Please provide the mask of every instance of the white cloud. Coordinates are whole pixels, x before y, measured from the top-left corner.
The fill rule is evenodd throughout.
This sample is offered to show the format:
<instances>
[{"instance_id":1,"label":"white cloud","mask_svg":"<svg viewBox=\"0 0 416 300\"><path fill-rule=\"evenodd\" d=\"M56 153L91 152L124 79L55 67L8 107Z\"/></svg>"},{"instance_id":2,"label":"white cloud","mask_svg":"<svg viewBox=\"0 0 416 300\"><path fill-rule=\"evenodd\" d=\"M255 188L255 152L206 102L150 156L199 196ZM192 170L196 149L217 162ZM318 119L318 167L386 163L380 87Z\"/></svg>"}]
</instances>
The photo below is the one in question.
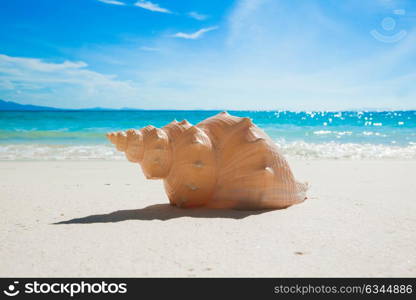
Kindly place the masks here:
<instances>
[{"instance_id":1,"label":"white cloud","mask_svg":"<svg viewBox=\"0 0 416 300\"><path fill-rule=\"evenodd\" d=\"M34 58L13 57L8 55L0 54L0 82L7 83L0 85L2 98L14 101L25 101L29 99L34 99L45 105L75 107L89 106L84 104L92 99L96 100L99 99L103 106L117 106L117 100L121 100L128 101L138 96L137 89L131 82L118 80L112 75L107 75L97 72L88 69L86 62L77 62L65 61L61 63L56 63L46 62L40 59ZM16 98L17 93L19 98Z\"/></svg>"},{"instance_id":2,"label":"white cloud","mask_svg":"<svg viewBox=\"0 0 416 300\"><path fill-rule=\"evenodd\" d=\"M185 33L179 32L173 35L172 36L172 37L188 39L197 39L201 37L204 34L210 31L212 31L218 29L218 26L214 26L214 27L203 28L193 33Z\"/></svg>"},{"instance_id":3,"label":"white cloud","mask_svg":"<svg viewBox=\"0 0 416 300\"><path fill-rule=\"evenodd\" d=\"M203 14L198 13L198 12L193 11L188 13L188 16L192 18L200 21L205 20L209 17L208 16Z\"/></svg>"},{"instance_id":4,"label":"white cloud","mask_svg":"<svg viewBox=\"0 0 416 300\"><path fill-rule=\"evenodd\" d=\"M142 0L137 2L134 5L142 8L148 10L156 12L167 13L172 13L171 11L165 8L160 7L158 4L147 1Z\"/></svg>"},{"instance_id":5,"label":"white cloud","mask_svg":"<svg viewBox=\"0 0 416 300\"><path fill-rule=\"evenodd\" d=\"M108 4L117 5L123 6L126 5L124 2L113 0L97 0L97 1Z\"/></svg>"},{"instance_id":6,"label":"white cloud","mask_svg":"<svg viewBox=\"0 0 416 300\"><path fill-rule=\"evenodd\" d=\"M7 66L14 66L18 68L24 68L28 70L43 72L53 72L63 70L74 69L78 69L82 68L87 67L87 64L83 62L77 62L65 61L59 64L54 63L50 63L44 62L39 59L31 58L27 58L13 57L1 54L0 55L0 68Z\"/></svg>"}]
</instances>

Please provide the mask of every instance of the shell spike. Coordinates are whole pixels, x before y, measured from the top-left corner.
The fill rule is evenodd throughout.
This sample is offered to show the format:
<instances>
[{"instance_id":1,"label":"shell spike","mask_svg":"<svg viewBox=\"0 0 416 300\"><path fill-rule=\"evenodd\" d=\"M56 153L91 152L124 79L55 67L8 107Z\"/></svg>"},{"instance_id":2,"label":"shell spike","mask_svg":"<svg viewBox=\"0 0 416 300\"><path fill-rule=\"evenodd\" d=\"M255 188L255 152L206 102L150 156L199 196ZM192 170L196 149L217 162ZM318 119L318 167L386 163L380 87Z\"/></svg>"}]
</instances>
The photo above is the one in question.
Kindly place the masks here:
<instances>
[{"instance_id":1,"label":"shell spike","mask_svg":"<svg viewBox=\"0 0 416 300\"><path fill-rule=\"evenodd\" d=\"M153 128L150 132L151 135L158 139L159 139L163 138L163 133L161 129L157 128Z\"/></svg>"},{"instance_id":2,"label":"shell spike","mask_svg":"<svg viewBox=\"0 0 416 300\"><path fill-rule=\"evenodd\" d=\"M252 120L250 118L245 117L241 118L241 119L238 124L240 124L244 126L247 126L248 127L253 125Z\"/></svg>"},{"instance_id":3,"label":"shell spike","mask_svg":"<svg viewBox=\"0 0 416 300\"><path fill-rule=\"evenodd\" d=\"M177 124L181 125L192 126L192 124L190 123L185 119L183 120Z\"/></svg>"},{"instance_id":4,"label":"shell spike","mask_svg":"<svg viewBox=\"0 0 416 300\"><path fill-rule=\"evenodd\" d=\"M173 125L177 125L179 123L175 118L174 120L167 124L166 126Z\"/></svg>"},{"instance_id":5,"label":"shell spike","mask_svg":"<svg viewBox=\"0 0 416 300\"><path fill-rule=\"evenodd\" d=\"M186 130L190 133L196 133L200 131L200 130L199 128L195 126L192 126L188 129Z\"/></svg>"},{"instance_id":6,"label":"shell spike","mask_svg":"<svg viewBox=\"0 0 416 300\"><path fill-rule=\"evenodd\" d=\"M113 144L117 143L116 142L116 137L114 132L110 132L106 134L107 139Z\"/></svg>"}]
</instances>

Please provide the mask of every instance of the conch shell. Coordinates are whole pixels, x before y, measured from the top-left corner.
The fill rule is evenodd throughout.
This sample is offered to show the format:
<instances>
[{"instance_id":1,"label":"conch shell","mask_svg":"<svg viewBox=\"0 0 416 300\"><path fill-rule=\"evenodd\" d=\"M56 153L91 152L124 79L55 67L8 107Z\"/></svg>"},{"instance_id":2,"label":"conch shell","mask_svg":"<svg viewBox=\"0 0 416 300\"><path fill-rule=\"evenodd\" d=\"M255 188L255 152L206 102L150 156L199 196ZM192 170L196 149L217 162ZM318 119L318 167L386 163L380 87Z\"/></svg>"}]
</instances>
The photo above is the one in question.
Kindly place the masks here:
<instances>
[{"instance_id":1,"label":"conch shell","mask_svg":"<svg viewBox=\"0 0 416 300\"><path fill-rule=\"evenodd\" d=\"M139 163L147 179L163 179L166 192L171 204L185 208L202 206L214 208L261 209L285 208L304 201L307 185L296 181L287 162L276 145L267 134L260 129L248 118L232 116L224 111L201 122L194 126L185 120L180 122L174 121L162 128L156 128L151 125L138 130L131 129L124 132L112 132L107 134L108 139L116 146L118 151L123 151L129 161Z\"/></svg>"}]
</instances>

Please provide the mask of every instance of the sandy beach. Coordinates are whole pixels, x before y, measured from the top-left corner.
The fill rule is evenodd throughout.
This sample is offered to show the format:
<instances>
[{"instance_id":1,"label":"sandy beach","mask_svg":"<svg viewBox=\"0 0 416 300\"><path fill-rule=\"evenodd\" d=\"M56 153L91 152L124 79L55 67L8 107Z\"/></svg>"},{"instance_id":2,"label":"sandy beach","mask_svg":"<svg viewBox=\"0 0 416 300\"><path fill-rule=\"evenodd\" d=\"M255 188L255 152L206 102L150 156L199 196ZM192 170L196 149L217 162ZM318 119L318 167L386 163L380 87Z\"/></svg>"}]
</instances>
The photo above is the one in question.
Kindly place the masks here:
<instances>
[{"instance_id":1,"label":"sandy beach","mask_svg":"<svg viewBox=\"0 0 416 300\"><path fill-rule=\"evenodd\" d=\"M305 203L282 210L253 212L248 211L184 210L169 206L161 181L145 180L138 166L125 161L59 162L0 162L0 277L32 276L37 277L59 276L125 277L225 277L338 277L351 276L355 277L382 276L389 277L416 276L416 186L414 178L416 171L416 161L290 160L296 178L310 183L309 199Z\"/></svg>"}]
</instances>

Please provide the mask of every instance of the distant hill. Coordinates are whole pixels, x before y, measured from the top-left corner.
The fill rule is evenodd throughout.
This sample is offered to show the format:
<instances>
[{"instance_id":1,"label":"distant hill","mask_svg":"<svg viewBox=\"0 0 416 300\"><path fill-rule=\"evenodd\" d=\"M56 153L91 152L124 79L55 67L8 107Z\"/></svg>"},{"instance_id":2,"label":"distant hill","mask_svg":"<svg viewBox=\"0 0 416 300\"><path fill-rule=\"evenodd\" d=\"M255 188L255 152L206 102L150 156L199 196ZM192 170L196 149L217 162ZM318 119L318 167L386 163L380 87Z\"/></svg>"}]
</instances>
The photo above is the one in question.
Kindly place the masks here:
<instances>
[{"instance_id":1,"label":"distant hill","mask_svg":"<svg viewBox=\"0 0 416 300\"><path fill-rule=\"evenodd\" d=\"M56 108L43 106L29 105L20 104L15 102L0 100L0 111L56 111L61 109Z\"/></svg>"},{"instance_id":2,"label":"distant hill","mask_svg":"<svg viewBox=\"0 0 416 300\"><path fill-rule=\"evenodd\" d=\"M0 111L103 111L126 110L141 110L143 109L127 108L115 109L98 107L81 109L63 109L51 107L44 106L30 105L20 104L15 102L9 101L5 101L0 99Z\"/></svg>"}]
</instances>

